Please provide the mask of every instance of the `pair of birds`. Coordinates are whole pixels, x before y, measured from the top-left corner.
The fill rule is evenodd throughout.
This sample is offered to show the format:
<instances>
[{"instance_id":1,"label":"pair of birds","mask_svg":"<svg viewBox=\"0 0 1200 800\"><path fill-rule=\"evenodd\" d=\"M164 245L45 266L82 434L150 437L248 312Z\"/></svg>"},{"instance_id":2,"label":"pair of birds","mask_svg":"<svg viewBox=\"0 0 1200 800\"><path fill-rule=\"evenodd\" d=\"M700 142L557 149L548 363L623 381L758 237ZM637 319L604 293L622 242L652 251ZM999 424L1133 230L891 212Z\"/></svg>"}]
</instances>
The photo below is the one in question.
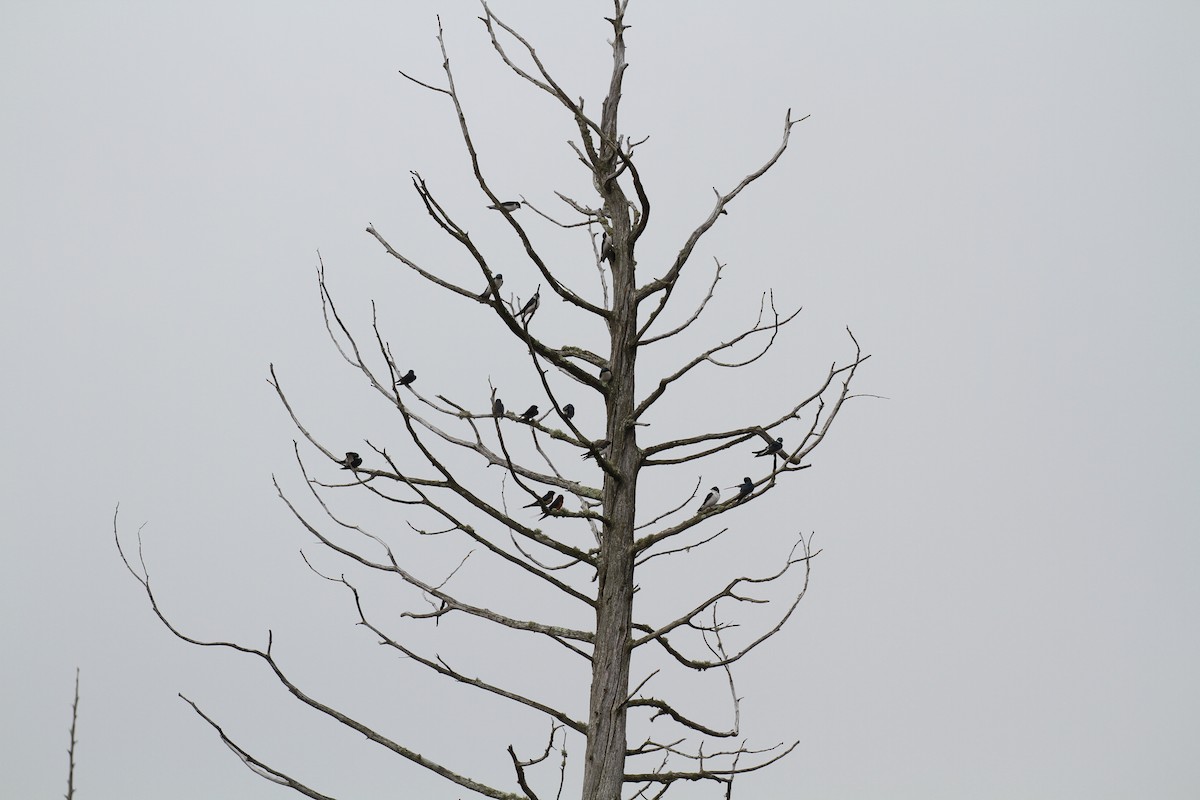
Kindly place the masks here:
<instances>
[{"instance_id":1,"label":"pair of birds","mask_svg":"<svg viewBox=\"0 0 1200 800\"><path fill-rule=\"evenodd\" d=\"M549 516L554 512L561 510L564 502L564 497L561 493L556 496L554 490L549 490L542 497L538 498L533 502L522 507L525 508L531 508L536 506L541 508L543 513L540 519L544 519Z\"/></svg>"},{"instance_id":2,"label":"pair of birds","mask_svg":"<svg viewBox=\"0 0 1200 800\"><path fill-rule=\"evenodd\" d=\"M521 308L514 316L520 322L527 322L537 310L540 304L540 288ZM504 276L500 272L492 276L494 285L489 285L477 296L478 300L486 302L499 297L498 293L504 283Z\"/></svg>"},{"instance_id":3,"label":"pair of birds","mask_svg":"<svg viewBox=\"0 0 1200 800\"><path fill-rule=\"evenodd\" d=\"M703 511L713 507L719 502L720 496L720 491L719 487L713 486L710 490L699 507L699 511ZM754 484L750 477L744 477L742 483L732 488L736 488L738 492L735 499L742 499L748 496L754 490Z\"/></svg>"},{"instance_id":4,"label":"pair of birds","mask_svg":"<svg viewBox=\"0 0 1200 800\"><path fill-rule=\"evenodd\" d=\"M523 421L529 422L536 418L539 412L537 404L531 406L518 417ZM505 414L505 407L501 398L497 398L493 401L492 410L493 416L502 418ZM574 405L569 403L562 407L562 416L568 420L572 419L575 413Z\"/></svg>"},{"instance_id":5,"label":"pair of birds","mask_svg":"<svg viewBox=\"0 0 1200 800\"><path fill-rule=\"evenodd\" d=\"M540 304L540 289L525 303L515 316L518 321L526 323L530 320ZM486 207L490 209L509 213L516 211L521 205L521 201L503 201ZM496 274L494 278L495 290L499 290L503 283L503 274ZM477 298L481 300L487 300L493 288L489 286Z\"/></svg>"}]
</instances>

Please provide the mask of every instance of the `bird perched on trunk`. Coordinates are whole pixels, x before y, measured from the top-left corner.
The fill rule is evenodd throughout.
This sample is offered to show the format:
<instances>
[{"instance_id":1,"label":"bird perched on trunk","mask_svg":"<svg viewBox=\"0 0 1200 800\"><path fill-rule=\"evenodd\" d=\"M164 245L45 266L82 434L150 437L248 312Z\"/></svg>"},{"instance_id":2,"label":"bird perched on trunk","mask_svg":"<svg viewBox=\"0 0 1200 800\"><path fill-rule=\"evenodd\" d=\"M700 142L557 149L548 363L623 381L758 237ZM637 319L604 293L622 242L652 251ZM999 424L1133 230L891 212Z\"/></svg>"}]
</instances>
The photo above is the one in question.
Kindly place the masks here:
<instances>
[{"instance_id":1,"label":"bird perched on trunk","mask_svg":"<svg viewBox=\"0 0 1200 800\"><path fill-rule=\"evenodd\" d=\"M538 290L524 305L515 316L519 321L528 322L539 307L540 301L540 290Z\"/></svg>"},{"instance_id":2,"label":"bird perched on trunk","mask_svg":"<svg viewBox=\"0 0 1200 800\"><path fill-rule=\"evenodd\" d=\"M754 456L758 457L777 454L783 449L783 440L781 436L761 450L756 452Z\"/></svg>"},{"instance_id":3,"label":"bird perched on trunk","mask_svg":"<svg viewBox=\"0 0 1200 800\"><path fill-rule=\"evenodd\" d=\"M562 407L562 414L563 418L567 420L571 420L575 413L575 409L573 405L569 403Z\"/></svg>"},{"instance_id":4,"label":"bird perched on trunk","mask_svg":"<svg viewBox=\"0 0 1200 800\"><path fill-rule=\"evenodd\" d=\"M401 377L397 382L396 385L402 387L406 387L415 382L416 378L414 370L409 369L406 374Z\"/></svg>"},{"instance_id":5,"label":"bird perched on trunk","mask_svg":"<svg viewBox=\"0 0 1200 800\"><path fill-rule=\"evenodd\" d=\"M492 412L494 417L503 417L505 414L505 408L501 399L498 397L494 399L492 406Z\"/></svg>"},{"instance_id":6,"label":"bird perched on trunk","mask_svg":"<svg viewBox=\"0 0 1200 800\"><path fill-rule=\"evenodd\" d=\"M344 459L337 463L341 464L343 469L358 469L362 464L362 459L358 453L347 451Z\"/></svg>"},{"instance_id":7,"label":"bird perched on trunk","mask_svg":"<svg viewBox=\"0 0 1200 800\"><path fill-rule=\"evenodd\" d=\"M606 232L602 236L602 240L600 250L600 257L601 261L607 261L612 262L615 256L615 253L611 243Z\"/></svg>"},{"instance_id":8,"label":"bird perched on trunk","mask_svg":"<svg viewBox=\"0 0 1200 800\"><path fill-rule=\"evenodd\" d=\"M748 496L754 489L754 484L750 477L744 477L743 482L737 486L738 492L737 499L741 500Z\"/></svg>"},{"instance_id":9,"label":"bird perched on trunk","mask_svg":"<svg viewBox=\"0 0 1200 800\"><path fill-rule=\"evenodd\" d=\"M719 487L714 486L710 490L699 507L698 511L704 511L716 505L719 500L720 494Z\"/></svg>"},{"instance_id":10,"label":"bird perched on trunk","mask_svg":"<svg viewBox=\"0 0 1200 800\"><path fill-rule=\"evenodd\" d=\"M528 422L533 420L538 414L538 407L536 404L531 406L519 416L524 421Z\"/></svg>"},{"instance_id":11,"label":"bird perched on trunk","mask_svg":"<svg viewBox=\"0 0 1200 800\"><path fill-rule=\"evenodd\" d=\"M502 274L496 273L493 277L494 286L497 293L502 286L503 286L504 278ZM478 295L478 299L483 300L487 300L492 293L492 287L490 284L483 292Z\"/></svg>"},{"instance_id":12,"label":"bird perched on trunk","mask_svg":"<svg viewBox=\"0 0 1200 800\"><path fill-rule=\"evenodd\" d=\"M530 508L536 506L544 506L552 500L555 491L551 490L544 495L533 502L522 507L523 508Z\"/></svg>"},{"instance_id":13,"label":"bird perched on trunk","mask_svg":"<svg viewBox=\"0 0 1200 800\"><path fill-rule=\"evenodd\" d=\"M564 498L562 494L558 494L550 504L546 506L540 519L544 519L549 516L551 516L553 512L560 510L563 506Z\"/></svg>"},{"instance_id":14,"label":"bird perched on trunk","mask_svg":"<svg viewBox=\"0 0 1200 800\"><path fill-rule=\"evenodd\" d=\"M503 201L499 203L487 206L488 209L510 212L510 213L520 208L522 202L516 201Z\"/></svg>"},{"instance_id":15,"label":"bird perched on trunk","mask_svg":"<svg viewBox=\"0 0 1200 800\"><path fill-rule=\"evenodd\" d=\"M599 381L603 384L609 383L612 379L612 370L608 367L603 367L599 373Z\"/></svg>"}]
</instances>

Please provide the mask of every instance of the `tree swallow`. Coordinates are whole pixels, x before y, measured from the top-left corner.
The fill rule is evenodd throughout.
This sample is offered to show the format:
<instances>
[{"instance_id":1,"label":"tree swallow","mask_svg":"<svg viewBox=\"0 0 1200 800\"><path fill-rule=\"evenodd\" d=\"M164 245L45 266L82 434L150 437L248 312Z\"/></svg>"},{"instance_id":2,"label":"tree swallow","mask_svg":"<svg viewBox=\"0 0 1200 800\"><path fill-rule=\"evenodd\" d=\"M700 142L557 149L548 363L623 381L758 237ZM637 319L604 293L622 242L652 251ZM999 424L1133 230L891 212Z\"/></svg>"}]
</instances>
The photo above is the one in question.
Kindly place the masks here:
<instances>
[{"instance_id":1,"label":"tree swallow","mask_svg":"<svg viewBox=\"0 0 1200 800\"><path fill-rule=\"evenodd\" d=\"M492 412L494 417L503 417L505 413L505 408L501 399L497 396L492 405Z\"/></svg>"},{"instance_id":2,"label":"tree swallow","mask_svg":"<svg viewBox=\"0 0 1200 800\"><path fill-rule=\"evenodd\" d=\"M720 494L719 487L713 486L702 502L699 508L699 511L703 511L712 507L718 503Z\"/></svg>"},{"instance_id":3,"label":"tree swallow","mask_svg":"<svg viewBox=\"0 0 1200 800\"><path fill-rule=\"evenodd\" d=\"M599 380L602 384L606 384L610 382L612 378L612 370L608 367L603 367L599 373Z\"/></svg>"},{"instance_id":4,"label":"tree swallow","mask_svg":"<svg viewBox=\"0 0 1200 800\"><path fill-rule=\"evenodd\" d=\"M543 515L539 518L544 519L552 514L552 512L560 510L563 506L564 498L562 494L558 494L553 501L549 505L545 507Z\"/></svg>"},{"instance_id":5,"label":"tree swallow","mask_svg":"<svg viewBox=\"0 0 1200 800\"><path fill-rule=\"evenodd\" d=\"M489 209L505 211L510 213L516 210L521 206L521 202L517 201L503 201L497 204L487 206Z\"/></svg>"},{"instance_id":6,"label":"tree swallow","mask_svg":"<svg viewBox=\"0 0 1200 800\"><path fill-rule=\"evenodd\" d=\"M783 440L781 436L761 450L755 453L756 457L771 455L778 453L783 449Z\"/></svg>"},{"instance_id":7,"label":"tree swallow","mask_svg":"<svg viewBox=\"0 0 1200 800\"><path fill-rule=\"evenodd\" d=\"M504 278L502 274L496 273L493 277L495 288L498 291L503 286ZM492 291L492 287L489 285L483 292L478 295L478 299L483 300L487 300Z\"/></svg>"},{"instance_id":8,"label":"tree swallow","mask_svg":"<svg viewBox=\"0 0 1200 800\"><path fill-rule=\"evenodd\" d=\"M593 448L599 451L601 455L608 459L611 451L611 443L608 439L597 441L592 443ZM595 458L593 451L590 450L582 454L581 458L585 460Z\"/></svg>"},{"instance_id":9,"label":"tree swallow","mask_svg":"<svg viewBox=\"0 0 1200 800\"><path fill-rule=\"evenodd\" d=\"M528 321L537 309L540 303L540 289L529 299L516 315L518 320Z\"/></svg>"},{"instance_id":10,"label":"tree swallow","mask_svg":"<svg viewBox=\"0 0 1200 800\"><path fill-rule=\"evenodd\" d=\"M750 477L744 477L743 482L737 487L738 491L738 495L737 496L739 500L743 499L749 495L754 489L754 484Z\"/></svg>"},{"instance_id":11,"label":"tree swallow","mask_svg":"<svg viewBox=\"0 0 1200 800\"><path fill-rule=\"evenodd\" d=\"M342 469L356 469L360 467L362 463L362 459L358 453L347 451L344 460L336 463L343 464Z\"/></svg>"},{"instance_id":12,"label":"tree swallow","mask_svg":"<svg viewBox=\"0 0 1200 800\"><path fill-rule=\"evenodd\" d=\"M600 257L601 261L609 261L611 264L615 256L614 250L608 237L607 233L603 233L600 251Z\"/></svg>"},{"instance_id":13,"label":"tree swallow","mask_svg":"<svg viewBox=\"0 0 1200 800\"><path fill-rule=\"evenodd\" d=\"M415 382L416 378L415 372L410 368L405 375L404 375L398 380L396 385L402 387L406 387Z\"/></svg>"},{"instance_id":14,"label":"tree swallow","mask_svg":"<svg viewBox=\"0 0 1200 800\"><path fill-rule=\"evenodd\" d=\"M571 420L575 413L575 409L573 405L569 403L562 407L562 414L563 418L567 420Z\"/></svg>"},{"instance_id":15,"label":"tree swallow","mask_svg":"<svg viewBox=\"0 0 1200 800\"><path fill-rule=\"evenodd\" d=\"M531 406L519 416L524 421L528 422L533 420L538 414L538 407L536 404Z\"/></svg>"},{"instance_id":16,"label":"tree swallow","mask_svg":"<svg viewBox=\"0 0 1200 800\"><path fill-rule=\"evenodd\" d=\"M533 502L522 507L523 508L530 508L536 506L544 506L552 500L555 491L551 490L544 495Z\"/></svg>"}]
</instances>

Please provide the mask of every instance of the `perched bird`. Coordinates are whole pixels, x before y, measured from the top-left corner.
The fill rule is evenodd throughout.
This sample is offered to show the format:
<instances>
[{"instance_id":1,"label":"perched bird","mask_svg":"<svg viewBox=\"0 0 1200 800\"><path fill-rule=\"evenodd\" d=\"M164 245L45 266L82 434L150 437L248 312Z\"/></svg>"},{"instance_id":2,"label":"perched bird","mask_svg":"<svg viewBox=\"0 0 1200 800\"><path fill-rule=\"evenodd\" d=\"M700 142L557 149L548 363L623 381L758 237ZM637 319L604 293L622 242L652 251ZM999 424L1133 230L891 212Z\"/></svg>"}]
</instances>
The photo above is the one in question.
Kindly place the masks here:
<instances>
[{"instance_id":1,"label":"perched bird","mask_svg":"<svg viewBox=\"0 0 1200 800\"><path fill-rule=\"evenodd\" d=\"M533 420L538 414L538 407L536 404L531 406L519 416L524 421L528 422Z\"/></svg>"},{"instance_id":2,"label":"perched bird","mask_svg":"<svg viewBox=\"0 0 1200 800\"><path fill-rule=\"evenodd\" d=\"M719 487L713 486L702 502L699 508L699 511L703 511L716 505L719 500L720 492Z\"/></svg>"},{"instance_id":3,"label":"perched bird","mask_svg":"<svg viewBox=\"0 0 1200 800\"><path fill-rule=\"evenodd\" d=\"M562 415L564 419L568 420L572 419L575 413L575 409L573 405L569 403L562 407Z\"/></svg>"},{"instance_id":4,"label":"perched bird","mask_svg":"<svg viewBox=\"0 0 1200 800\"><path fill-rule=\"evenodd\" d=\"M754 484L750 477L744 477L743 481L740 485L736 487L738 490L738 499L741 500L748 496L754 489Z\"/></svg>"},{"instance_id":5,"label":"perched bird","mask_svg":"<svg viewBox=\"0 0 1200 800\"><path fill-rule=\"evenodd\" d=\"M607 261L612 262L615 256L614 250L606 232L602 236L602 240L600 248L600 257L601 261Z\"/></svg>"},{"instance_id":6,"label":"perched bird","mask_svg":"<svg viewBox=\"0 0 1200 800\"><path fill-rule=\"evenodd\" d=\"M492 405L492 412L494 417L503 417L505 413L505 408L502 400L498 397L496 397Z\"/></svg>"},{"instance_id":7,"label":"perched bird","mask_svg":"<svg viewBox=\"0 0 1200 800\"><path fill-rule=\"evenodd\" d=\"M609 457L611 450L611 443L607 440L602 440L592 443L593 447L600 452L600 454L606 458ZM582 454L581 458L585 460L595 458L594 452L591 450Z\"/></svg>"},{"instance_id":8,"label":"perched bird","mask_svg":"<svg viewBox=\"0 0 1200 800\"><path fill-rule=\"evenodd\" d=\"M523 321L528 321L536 311L540 303L540 289L529 299L516 315L517 318Z\"/></svg>"},{"instance_id":9,"label":"perched bird","mask_svg":"<svg viewBox=\"0 0 1200 800\"><path fill-rule=\"evenodd\" d=\"M495 210L505 211L510 213L516 210L521 206L521 202L517 201L503 201L497 204L487 206L487 208Z\"/></svg>"},{"instance_id":10,"label":"perched bird","mask_svg":"<svg viewBox=\"0 0 1200 800\"><path fill-rule=\"evenodd\" d=\"M778 437L775 441L769 444L761 450L756 452L754 456L758 457L777 454L783 449L783 441L782 437Z\"/></svg>"},{"instance_id":11,"label":"perched bird","mask_svg":"<svg viewBox=\"0 0 1200 800\"><path fill-rule=\"evenodd\" d=\"M602 384L606 384L610 382L612 378L612 373L611 369L607 367L603 367L599 373L599 380Z\"/></svg>"},{"instance_id":12,"label":"perched bird","mask_svg":"<svg viewBox=\"0 0 1200 800\"><path fill-rule=\"evenodd\" d=\"M552 514L552 512L557 511L561 509L564 501L564 498L562 494L558 494L553 501L549 505L545 507L544 512L540 519L544 519Z\"/></svg>"},{"instance_id":13,"label":"perched bird","mask_svg":"<svg viewBox=\"0 0 1200 800\"><path fill-rule=\"evenodd\" d=\"M497 291L503 286L504 278L502 274L497 273L493 277L494 284ZM483 300L487 300L492 291L492 286L488 285L483 292L478 295L478 299Z\"/></svg>"},{"instance_id":14,"label":"perched bird","mask_svg":"<svg viewBox=\"0 0 1200 800\"><path fill-rule=\"evenodd\" d=\"M415 382L416 378L415 372L410 368L405 375L404 375L398 380L396 386L405 387Z\"/></svg>"},{"instance_id":15,"label":"perched bird","mask_svg":"<svg viewBox=\"0 0 1200 800\"><path fill-rule=\"evenodd\" d=\"M343 465L342 469L356 469L362 465L362 459L358 453L347 451L344 459L338 463Z\"/></svg>"},{"instance_id":16,"label":"perched bird","mask_svg":"<svg viewBox=\"0 0 1200 800\"><path fill-rule=\"evenodd\" d=\"M544 495L533 502L522 507L523 508L530 508L536 506L544 506L552 500L555 491L551 490Z\"/></svg>"}]
</instances>

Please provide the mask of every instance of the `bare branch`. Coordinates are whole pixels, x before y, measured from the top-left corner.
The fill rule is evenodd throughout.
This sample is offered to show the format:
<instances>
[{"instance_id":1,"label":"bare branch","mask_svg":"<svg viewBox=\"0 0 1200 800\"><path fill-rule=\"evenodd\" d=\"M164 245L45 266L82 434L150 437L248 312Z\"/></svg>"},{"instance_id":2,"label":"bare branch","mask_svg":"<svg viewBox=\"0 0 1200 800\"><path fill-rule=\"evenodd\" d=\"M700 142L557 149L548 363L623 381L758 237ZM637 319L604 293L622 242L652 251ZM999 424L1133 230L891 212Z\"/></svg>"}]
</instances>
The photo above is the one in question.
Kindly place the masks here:
<instances>
[{"instance_id":1,"label":"bare branch","mask_svg":"<svg viewBox=\"0 0 1200 800\"><path fill-rule=\"evenodd\" d=\"M644 338L647 331L665 304L660 304L639 330L638 337L638 346L645 346L672 337L685 330L698 319L714 295L717 284L721 278L721 272L725 265L721 263L718 259L714 258L716 265L713 280L706 294L695 311L687 320L677 327L664 333L648 338Z\"/></svg>"},{"instance_id":2,"label":"bare branch","mask_svg":"<svg viewBox=\"0 0 1200 800\"><path fill-rule=\"evenodd\" d=\"M233 741L216 722L201 710L197 704L182 694L177 695L185 702L206 722L216 731L224 744L253 772L258 776L277 784L285 786L315 800L335 800L315 790L287 775L269 766L252 756L240 746Z\"/></svg>"},{"instance_id":3,"label":"bare branch","mask_svg":"<svg viewBox=\"0 0 1200 800\"><path fill-rule=\"evenodd\" d=\"M710 215L694 230L677 255L675 261L665 275L638 289L637 296L638 303L657 292L663 291L664 295L659 304L648 320L647 327L665 306L682 270L699 240L715 223L726 205L734 199L744 189L768 171L778 160L787 148L791 130L794 125L807 119L807 116L797 120L791 120L791 108L785 114L785 123L781 143L775 152L762 166L745 177L728 194L718 195L717 203Z\"/></svg>"},{"instance_id":4,"label":"bare branch","mask_svg":"<svg viewBox=\"0 0 1200 800\"><path fill-rule=\"evenodd\" d=\"M707 362L723 367L733 367L744 366L762 357L774 343L779 329L796 318L802 309L798 309L782 319L774 310L772 301L773 321L767 325L762 323L761 314L754 325L731 339L714 346L695 357L670 375L659 380L658 385L637 407L633 418L638 419L659 399L670 385L684 376L700 363ZM766 331L770 331L770 339L757 355L743 361L725 363L711 357L716 353L732 347L748 337Z\"/></svg>"},{"instance_id":5,"label":"bare branch","mask_svg":"<svg viewBox=\"0 0 1200 800\"><path fill-rule=\"evenodd\" d=\"M524 800L521 796L499 790L460 774L397 743L352 718L309 696L290 680L271 654L272 637L268 634L268 646L265 651L228 642L199 640L186 635L169 620L162 611L151 588L149 574L142 554L140 530L138 538L138 552L142 573L134 569L120 543L116 514L114 514L114 536L120 556L127 569L142 586L155 614L170 632L183 641L199 646L231 649L244 654L254 656L265 662L279 682L296 698L309 707L322 713L394 753L465 788L496 800Z\"/></svg>"}]
</instances>

